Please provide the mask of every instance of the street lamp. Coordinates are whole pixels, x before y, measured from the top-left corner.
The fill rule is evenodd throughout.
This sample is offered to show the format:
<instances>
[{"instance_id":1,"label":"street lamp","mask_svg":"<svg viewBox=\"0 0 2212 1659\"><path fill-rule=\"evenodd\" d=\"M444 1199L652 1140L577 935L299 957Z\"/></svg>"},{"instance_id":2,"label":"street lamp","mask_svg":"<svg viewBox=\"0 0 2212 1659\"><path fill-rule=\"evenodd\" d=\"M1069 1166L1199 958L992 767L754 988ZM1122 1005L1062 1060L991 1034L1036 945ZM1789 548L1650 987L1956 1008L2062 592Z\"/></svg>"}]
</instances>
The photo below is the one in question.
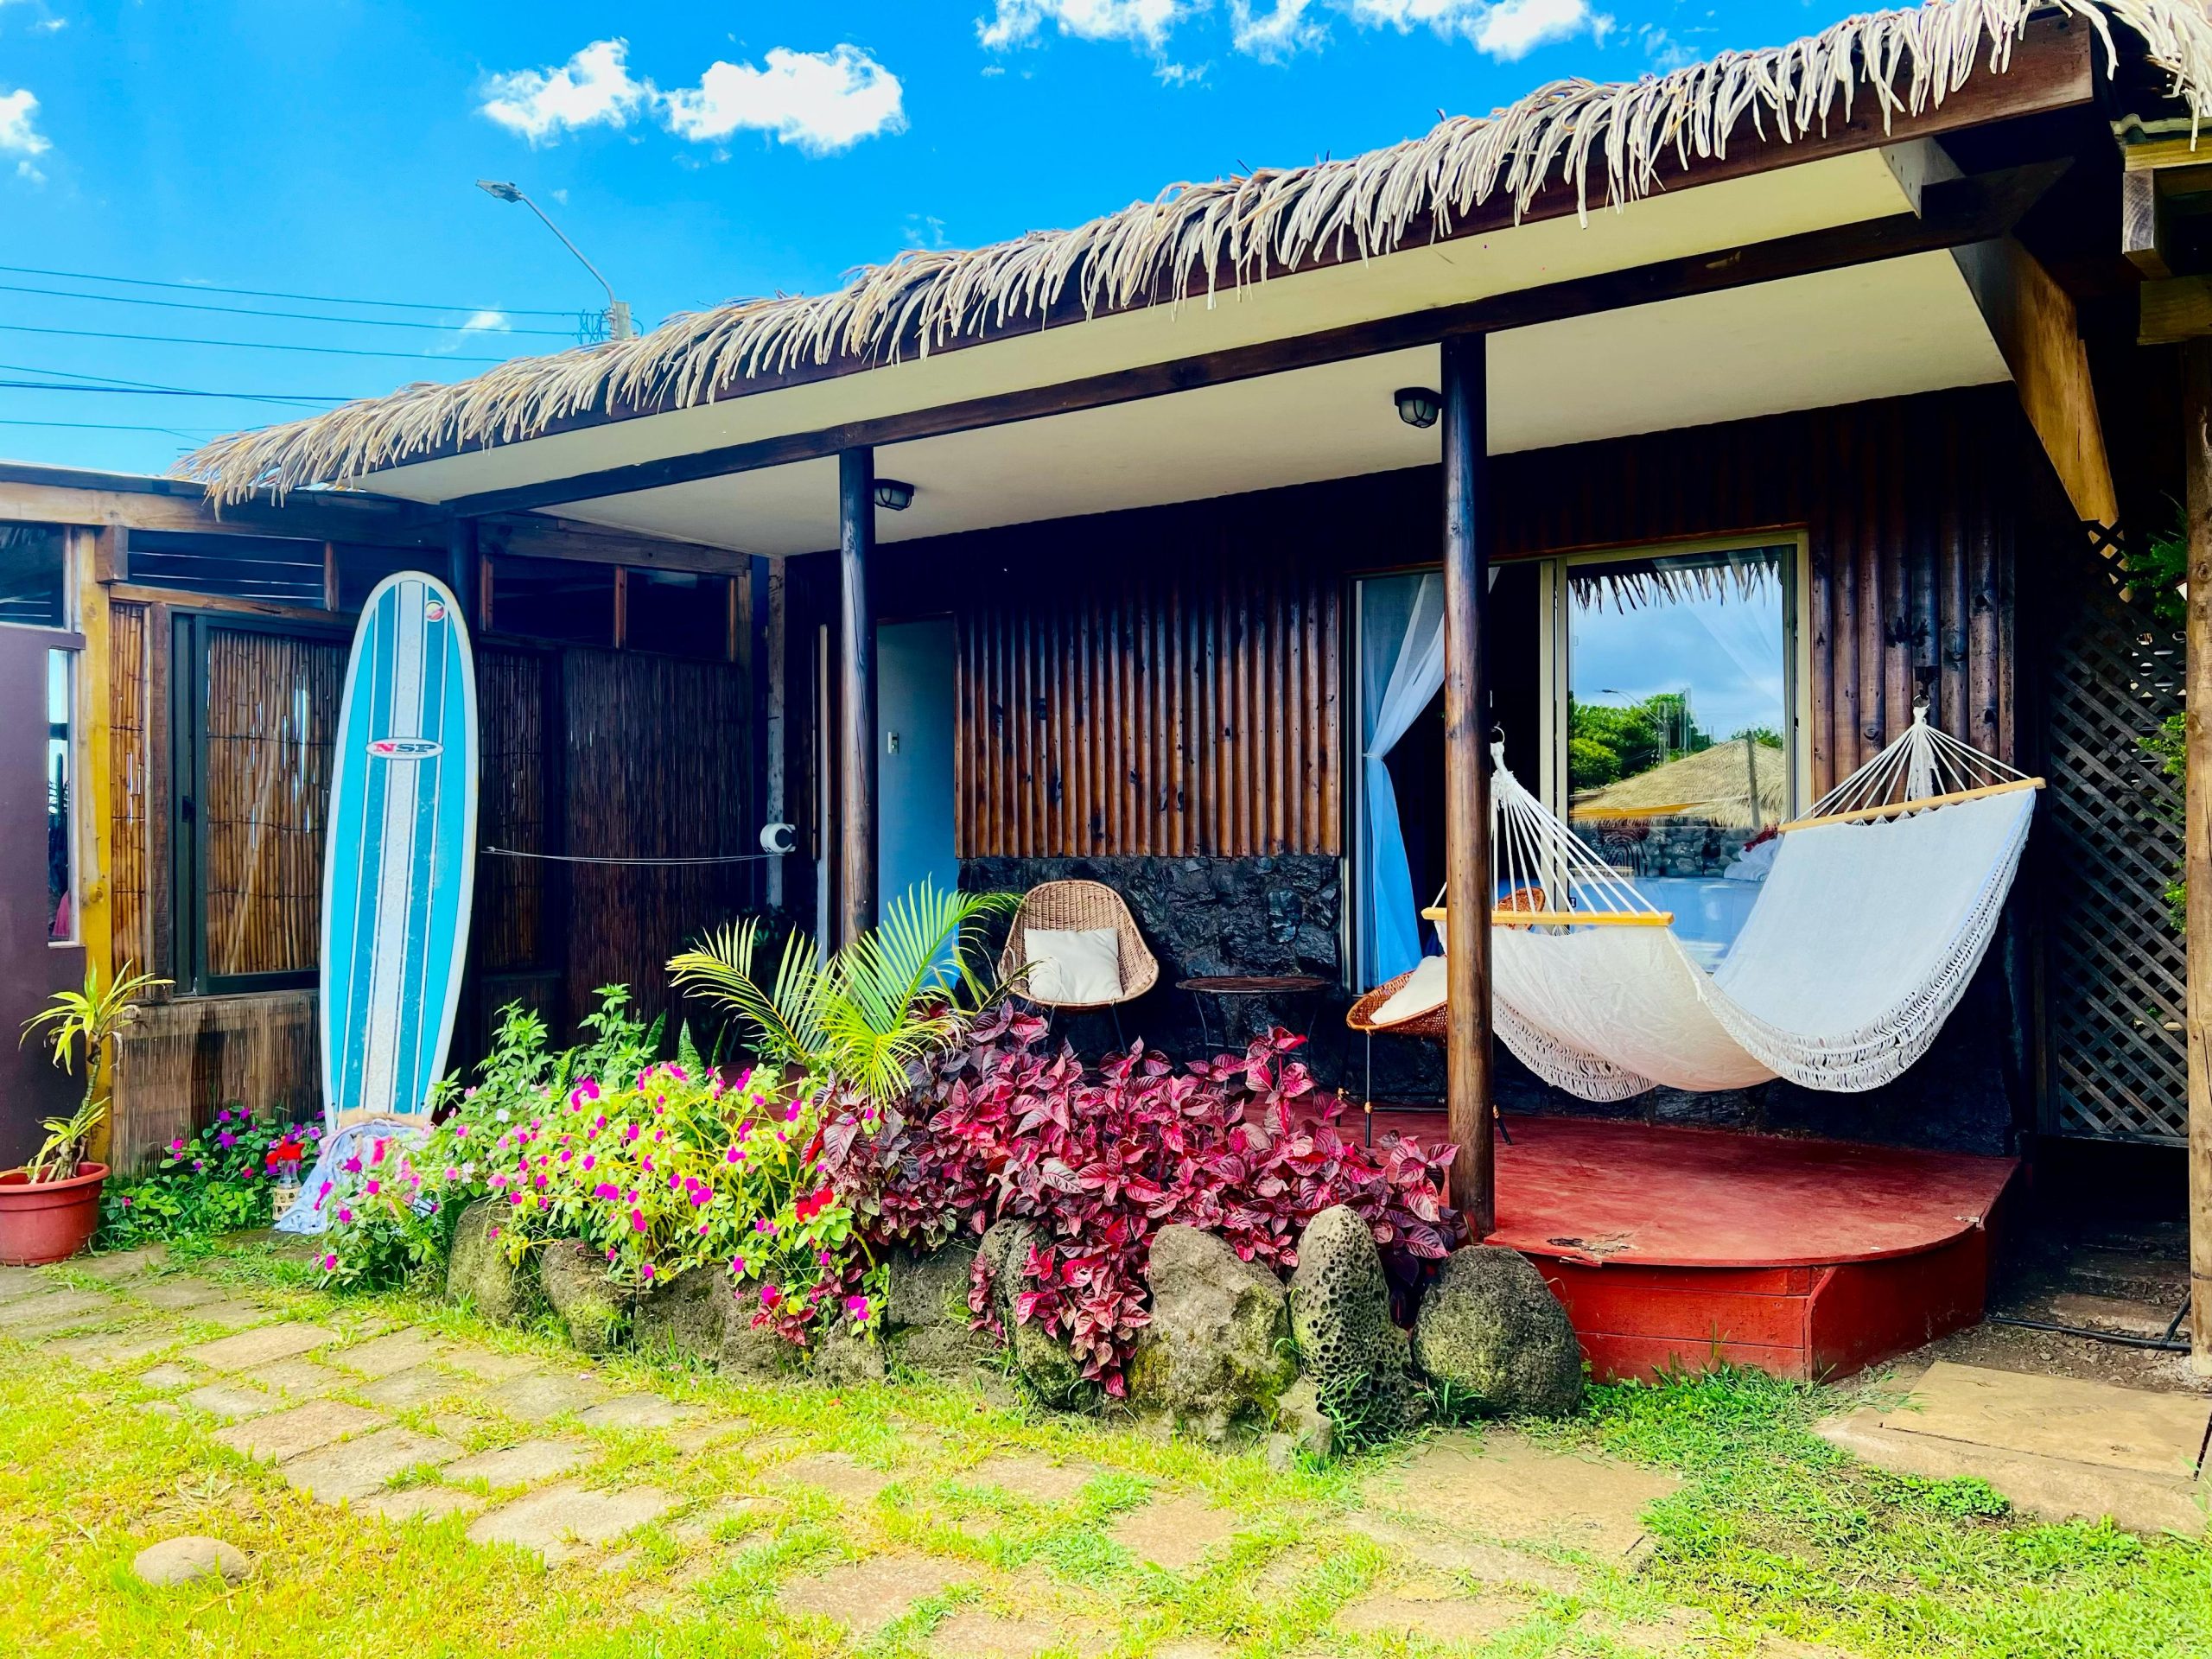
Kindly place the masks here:
<instances>
[{"instance_id":1,"label":"street lamp","mask_svg":"<svg viewBox=\"0 0 2212 1659\"><path fill-rule=\"evenodd\" d=\"M525 205L550 230L606 290L608 303L605 312L608 337L617 340L631 339L635 332L628 304L616 296L611 283L537 205L513 182L479 179L478 187L499 201Z\"/></svg>"}]
</instances>

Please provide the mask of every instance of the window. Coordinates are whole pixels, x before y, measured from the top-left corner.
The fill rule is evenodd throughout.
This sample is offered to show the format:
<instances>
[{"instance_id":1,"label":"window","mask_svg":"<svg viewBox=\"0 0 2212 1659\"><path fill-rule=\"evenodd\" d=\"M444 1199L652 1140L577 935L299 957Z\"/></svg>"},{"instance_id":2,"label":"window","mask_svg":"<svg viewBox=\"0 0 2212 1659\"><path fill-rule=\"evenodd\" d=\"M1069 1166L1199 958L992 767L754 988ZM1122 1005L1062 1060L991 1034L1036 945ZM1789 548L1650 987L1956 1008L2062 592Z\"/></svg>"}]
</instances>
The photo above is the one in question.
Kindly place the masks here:
<instances>
[{"instance_id":1,"label":"window","mask_svg":"<svg viewBox=\"0 0 2212 1659\"><path fill-rule=\"evenodd\" d=\"M0 624L60 629L68 626L66 529L58 525L0 521Z\"/></svg>"},{"instance_id":2,"label":"window","mask_svg":"<svg viewBox=\"0 0 2212 1659\"><path fill-rule=\"evenodd\" d=\"M175 645L176 918L180 982L195 992L239 990L314 983L319 961L322 865L334 743L348 644L342 633L290 630L242 620L201 615L177 618Z\"/></svg>"},{"instance_id":3,"label":"window","mask_svg":"<svg viewBox=\"0 0 2212 1659\"><path fill-rule=\"evenodd\" d=\"M485 601L490 632L575 645L612 648L615 643L615 566L577 561L497 556L487 561Z\"/></svg>"},{"instance_id":4,"label":"window","mask_svg":"<svg viewBox=\"0 0 2212 1659\"><path fill-rule=\"evenodd\" d=\"M1764 861L1751 853L1792 810L1797 797L1796 593L1799 550L1795 542L1516 562L1497 569L1489 597L1490 728L1515 777L1562 816L1592 849L1676 916L1675 935L1710 965L1726 953L1757 894ZM1354 963L1359 984L1372 987L1413 966L1435 938L1417 918L1444 880L1441 576L1419 571L1367 578L1357 584L1355 627L1362 743L1357 760Z\"/></svg>"},{"instance_id":5,"label":"window","mask_svg":"<svg viewBox=\"0 0 2212 1659\"><path fill-rule=\"evenodd\" d=\"M73 943L77 937L73 880L73 732L75 652L68 650L49 650L48 655L46 786L48 866L48 940L56 943Z\"/></svg>"},{"instance_id":6,"label":"window","mask_svg":"<svg viewBox=\"0 0 2212 1659\"><path fill-rule=\"evenodd\" d=\"M626 571L624 643L628 648L721 662L729 656L733 588L728 578L694 573L632 567Z\"/></svg>"}]
</instances>

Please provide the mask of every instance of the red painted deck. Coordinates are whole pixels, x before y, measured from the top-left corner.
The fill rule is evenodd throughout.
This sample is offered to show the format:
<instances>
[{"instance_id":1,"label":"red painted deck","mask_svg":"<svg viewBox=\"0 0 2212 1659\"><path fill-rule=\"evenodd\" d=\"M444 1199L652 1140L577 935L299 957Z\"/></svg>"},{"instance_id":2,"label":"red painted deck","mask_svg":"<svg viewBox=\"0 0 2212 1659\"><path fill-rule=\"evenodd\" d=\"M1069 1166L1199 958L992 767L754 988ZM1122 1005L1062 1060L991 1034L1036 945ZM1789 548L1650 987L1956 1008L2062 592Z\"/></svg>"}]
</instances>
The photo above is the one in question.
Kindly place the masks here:
<instances>
[{"instance_id":1,"label":"red painted deck","mask_svg":"<svg viewBox=\"0 0 2212 1659\"><path fill-rule=\"evenodd\" d=\"M1843 1376L1980 1320L1988 1272L1991 1219L2018 1166L2015 1160L1577 1118L1508 1118L1514 1144L1497 1147L1498 1230L1489 1241L1530 1255L1566 1306L1600 1380L1743 1363L1800 1379ZM1426 1140L1441 1128L1434 1115L1377 1113L1377 1134L1394 1128Z\"/></svg>"}]
</instances>

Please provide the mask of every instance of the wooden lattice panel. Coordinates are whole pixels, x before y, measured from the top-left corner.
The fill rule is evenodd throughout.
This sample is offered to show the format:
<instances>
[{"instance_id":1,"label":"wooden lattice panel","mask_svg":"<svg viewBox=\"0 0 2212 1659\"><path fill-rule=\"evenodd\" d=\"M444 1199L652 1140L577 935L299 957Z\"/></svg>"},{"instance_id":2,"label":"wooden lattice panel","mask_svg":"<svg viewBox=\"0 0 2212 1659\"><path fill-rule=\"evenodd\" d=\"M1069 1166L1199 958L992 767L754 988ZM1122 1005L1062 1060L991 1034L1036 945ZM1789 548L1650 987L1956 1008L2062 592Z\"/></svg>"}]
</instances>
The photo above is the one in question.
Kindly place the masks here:
<instances>
[{"instance_id":1,"label":"wooden lattice panel","mask_svg":"<svg viewBox=\"0 0 2212 1659\"><path fill-rule=\"evenodd\" d=\"M2046 840L2037 863L2045 880L2043 1126L2047 1134L2170 1143L2185 1139L2184 944L2170 923L2165 893L2176 879L2182 850L2181 790L2139 741L2183 708L2183 639L2117 586L2107 553L2094 548L2081 559L2050 659L2044 692L2046 793L2037 834Z\"/></svg>"}]
</instances>

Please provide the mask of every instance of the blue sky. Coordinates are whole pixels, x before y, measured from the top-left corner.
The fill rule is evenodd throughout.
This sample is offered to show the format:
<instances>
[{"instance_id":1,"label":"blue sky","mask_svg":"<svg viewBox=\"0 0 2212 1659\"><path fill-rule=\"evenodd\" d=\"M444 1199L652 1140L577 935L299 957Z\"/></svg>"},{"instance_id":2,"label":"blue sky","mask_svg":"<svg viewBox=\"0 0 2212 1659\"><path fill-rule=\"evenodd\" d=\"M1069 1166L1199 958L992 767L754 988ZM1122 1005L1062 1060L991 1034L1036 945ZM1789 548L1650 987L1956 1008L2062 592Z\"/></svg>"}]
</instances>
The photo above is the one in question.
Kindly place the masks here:
<instances>
[{"instance_id":1,"label":"blue sky","mask_svg":"<svg viewBox=\"0 0 2212 1659\"><path fill-rule=\"evenodd\" d=\"M334 398L474 372L481 360L561 347L604 296L524 207L493 201L473 181L512 179L533 195L607 274L642 322L743 295L820 290L907 245L966 245L1077 222L1182 180L1355 152L1425 131L1439 110L1480 113L1554 77L1626 79L1729 48L1770 44L1823 24L1843 6L1627 0L907 0L903 3L386 3L382 0L0 0L0 457L158 472L198 437L324 406L41 390L97 378L195 391ZM334 305L219 290L406 302L421 309ZM172 335L279 348L90 337Z\"/></svg>"}]
</instances>

